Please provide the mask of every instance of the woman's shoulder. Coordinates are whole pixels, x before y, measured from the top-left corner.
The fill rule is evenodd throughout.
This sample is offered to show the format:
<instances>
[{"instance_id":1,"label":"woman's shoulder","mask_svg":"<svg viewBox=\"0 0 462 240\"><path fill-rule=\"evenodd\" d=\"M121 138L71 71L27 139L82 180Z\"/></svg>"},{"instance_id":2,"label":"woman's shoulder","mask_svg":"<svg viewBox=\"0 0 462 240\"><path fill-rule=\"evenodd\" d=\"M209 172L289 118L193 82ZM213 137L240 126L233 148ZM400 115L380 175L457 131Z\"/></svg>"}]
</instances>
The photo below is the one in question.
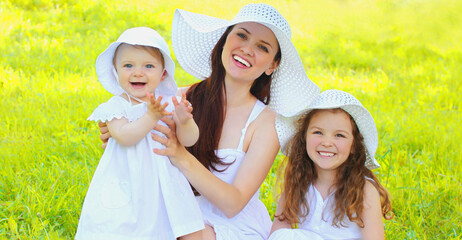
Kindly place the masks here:
<instances>
[{"instance_id":1,"label":"woman's shoulder","mask_svg":"<svg viewBox=\"0 0 462 240\"><path fill-rule=\"evenodd\" d=\"M273 110L266 106L262 111L259 116L258 116L256 120L259 120L265 122L272 123L274 125L275 120L277 113Z\"/></svg>"},{"instance_id":2,"label":"woman's shoulder","mask_svg":"<svg viewBox=\"0 0 462 240\"><path fill-rule=\"evenodd\" d=\"M252 124L254 129L255 133L259 133L262 134L269 140L274 137L275 140L277 140L276 127L275 122L277 113L271 109L267 107L265 107L254 121Z\"/></svg>"}]
</instances>

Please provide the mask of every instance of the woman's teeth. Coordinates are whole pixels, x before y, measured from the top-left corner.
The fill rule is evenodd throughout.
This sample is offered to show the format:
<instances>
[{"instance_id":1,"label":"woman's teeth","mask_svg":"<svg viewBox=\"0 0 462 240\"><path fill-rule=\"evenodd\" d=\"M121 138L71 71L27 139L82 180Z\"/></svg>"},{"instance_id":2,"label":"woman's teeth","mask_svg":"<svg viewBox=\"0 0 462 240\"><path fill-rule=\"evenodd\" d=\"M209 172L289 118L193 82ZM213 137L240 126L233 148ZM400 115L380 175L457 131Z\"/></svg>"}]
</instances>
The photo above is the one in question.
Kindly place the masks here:
<instances>
[{"instance_id":1,"label":"woman's teeth","mask_svg":"<svg viewBox=\"0 0 462 240\"><path fill-rule=\"evenodd\" d=\"M233 58L240 63L246 66L246 67L250 67L251 66L249 62L248 62L242 58L236 55L234 55Z\"/></svg>"}]
</instances>

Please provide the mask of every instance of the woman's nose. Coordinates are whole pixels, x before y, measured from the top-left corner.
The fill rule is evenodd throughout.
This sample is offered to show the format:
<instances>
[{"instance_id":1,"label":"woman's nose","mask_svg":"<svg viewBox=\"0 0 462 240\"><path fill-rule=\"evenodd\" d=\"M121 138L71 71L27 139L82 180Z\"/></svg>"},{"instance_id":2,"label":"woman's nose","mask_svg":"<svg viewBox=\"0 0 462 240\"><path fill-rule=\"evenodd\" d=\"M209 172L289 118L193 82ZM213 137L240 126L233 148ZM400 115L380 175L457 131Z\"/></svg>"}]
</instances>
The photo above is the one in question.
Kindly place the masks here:
<instances>
[{"instance_id":1,"label":"woman's nose","mask_svg":"<svg viewBox=\"0 0 462 240\"><path fill-rule=\"evenodd\" d=\"M242 51L244 55L253 56L253 51L252 47L248 44L245 45L241 47L241 51Z\"/></svg>"}]
</instances>

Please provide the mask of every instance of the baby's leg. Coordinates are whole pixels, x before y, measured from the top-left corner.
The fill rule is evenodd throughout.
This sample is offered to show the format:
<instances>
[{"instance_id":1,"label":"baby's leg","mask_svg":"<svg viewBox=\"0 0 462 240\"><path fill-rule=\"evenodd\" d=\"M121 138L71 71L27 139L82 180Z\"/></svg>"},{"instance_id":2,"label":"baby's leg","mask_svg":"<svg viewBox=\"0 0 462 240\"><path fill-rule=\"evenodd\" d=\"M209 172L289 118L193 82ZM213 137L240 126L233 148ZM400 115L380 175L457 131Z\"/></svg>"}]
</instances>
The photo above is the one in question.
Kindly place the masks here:
<instances>
[{"instance_id":1,"label":"baby's leg","mask_svg":"<svg viewBox=\"0 0 462 240\"><path fill-rule=\"evenodd\" d=\"M195 232L179 237L178 240L203 240L203 235L202 230L200 231ZM207 239L206 237L205 239Z\"/></svg>"}]
</instances>

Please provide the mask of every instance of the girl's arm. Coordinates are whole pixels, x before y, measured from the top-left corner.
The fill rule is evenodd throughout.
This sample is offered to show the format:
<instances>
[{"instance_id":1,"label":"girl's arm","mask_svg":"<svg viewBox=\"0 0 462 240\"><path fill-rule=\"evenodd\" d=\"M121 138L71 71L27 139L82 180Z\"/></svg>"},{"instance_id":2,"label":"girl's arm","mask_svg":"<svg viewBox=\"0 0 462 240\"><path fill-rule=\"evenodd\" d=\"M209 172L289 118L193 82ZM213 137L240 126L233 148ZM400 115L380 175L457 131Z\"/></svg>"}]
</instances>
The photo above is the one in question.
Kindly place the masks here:
<instances>
[{"instance_id":1,"label":"girl's arm","mask_svg":"<svg viewBox=\"0 0 462 240\"><path fill-rule=\"evenodd\" d=\"M276 212L273 223L271 228L270 235L277 230L284 228L286 228L291 229L291 225L286 221L281 221L275 216L279 216L282 213L285 199L284 196L283 192L281 195L281 196L278 201Z\"/></svg>"},{"instance_id":2,"label":"girl's arm","mask_svg":"<svg viewBox=\"0 0 462 240\"><path fill-rule=\"evenodd\" d=\"M134 145L143 139L151 130L155 125L159 119L157 120L148 114L145 114L140 118L135 121L130 122L125 118L118 119L114 119L108 122L107 125L110 134L120 145L125 146L130 146Z\"/></svg>"},{"instance_id":3,"label":"girl's arm","mask_svg":"<svg viewBox=\"0 0 462 240\"><path fill-rule=\"evenodd\" d=\"M364 223L364 228L362 228L362 236L364 240L375 239L379 240L381 239L385 239L384 227L382 217L382 211L379 192L372 183L366 180L364 195L364 209L361 217Z\"/></svg>"},{"instance_id":4,"label":"girl's arm","mask_svg":"<svg viewBox=\"0 0 462 240\"><path fill-rule=\"evenodd\" d=\"M104 143L100 146L104 149L106 148L108 140L111 136L111 135L107 127L107 123L103 122L98 122L98 126L100 130L100 140ZM178 88L177 95L180 96L184 93L184 95L189 88L189 85L188 87L184 87Z\"/></svg>"},{"instance_id":5,"label":"girl's arm","mask_svg":"<svg viewBox=\"0 0 462 240\"><path fill-rule=\"evenodd\" d=\"M279 143L275 128L275 113L266 108L255 121L256 127L254 132L245 157L241 164L233 182L229 184L223 181L214 175L207 169L191 154L182 146L178 144L174 131L175 127L172 120L162 119L170 128L157 125L155 129L165 134L168 139L163 138L157 135L153 135L153 139L160 142L166 146L164 150L154 149L157 154L169 156L171 162L180 169L185 176L198 192L224 213L227 217L231 218L241 211L262 184L272 165L279 149Z\"/></svg>"},{"instance_id":6,"label":"girl's arm","mask_svg":"<svg viewBox=\"0 0 462 240\"><path fill-rule=\"evenodd\" d=\"M173 117L176 127L176 134L179 141L183 146L189 147L195 144L199 137L199 129L193 118L192 111L192 107L190 103L186 99L185 93L182 93L182 98L180 102L177 101L176 97L172 97L172 101L175 107L175 111Z\"/></svg>"},{"instance_id":7,"label":"girl's arm","mask_svg":"<svg viewBox=\"0 0 462 240\"><path fill-rule=\"evenodd\" d=\"M124 146L129 146L133 145L137 143L149 133L154 127L163 115L169 115L169 113L165 111L165 107L169 104L167 103L161 104L162 97L160 97L156 100L153 94L148 94L149 99L147 109L148 107L148 112L140 118L135 121L130 122L125 118L118 119L114 119L108 122L107 125L110 135L120 144Z\"/></svg>"}]
</instances>

